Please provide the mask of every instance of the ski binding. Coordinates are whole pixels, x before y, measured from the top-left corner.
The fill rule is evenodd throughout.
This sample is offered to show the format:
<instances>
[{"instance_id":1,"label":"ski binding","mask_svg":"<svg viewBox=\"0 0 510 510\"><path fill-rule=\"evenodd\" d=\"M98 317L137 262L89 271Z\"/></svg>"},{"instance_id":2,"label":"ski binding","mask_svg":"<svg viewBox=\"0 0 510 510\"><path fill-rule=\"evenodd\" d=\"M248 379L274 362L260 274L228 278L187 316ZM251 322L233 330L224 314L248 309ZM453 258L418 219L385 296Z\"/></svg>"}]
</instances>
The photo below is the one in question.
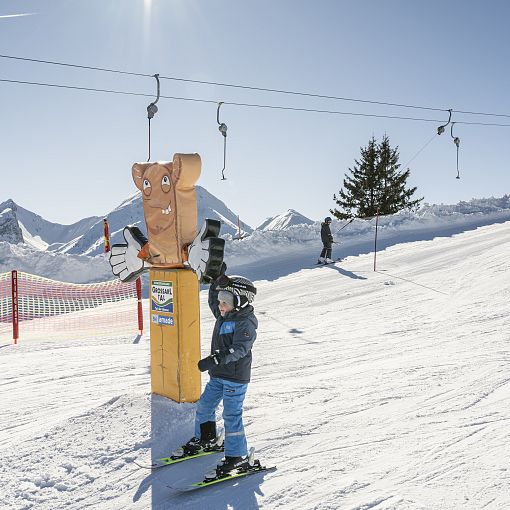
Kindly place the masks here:
<instances>
[{"instance_id":1,"label":"ski binding","mask_svg":"<svg viewBox=\"0 0 510 510\"><path fill-rule=\"evenodd\" d=\"M183 488L169 487L175 490L186 491L190 491L206 487L230 480L249 476L261 472L271 472L276 470L276 466L270 467L262 466L259 460L254 460L254 448L251 448L249 458L250 458L248 467L235 469L229 473L219 476L216 475L215 470L205 476L204 480L192 484Z\"/></svg>"},{"instance_id":2,"label":"ski binding","mask_svg":"<svg viewBox=\"0 0 510 510\"><path fill-rule=\"evenodd\" d=\"M145 469L156 470L171 465L179 463L184 461L222 452L224 451L224 432L223 430L212 446L193 455L185 455L181 448L179 448L173 452L170 456L156 459L152 464L143 464L133 461L134 464L141 468Z\"/></svg>"}]
</instances>

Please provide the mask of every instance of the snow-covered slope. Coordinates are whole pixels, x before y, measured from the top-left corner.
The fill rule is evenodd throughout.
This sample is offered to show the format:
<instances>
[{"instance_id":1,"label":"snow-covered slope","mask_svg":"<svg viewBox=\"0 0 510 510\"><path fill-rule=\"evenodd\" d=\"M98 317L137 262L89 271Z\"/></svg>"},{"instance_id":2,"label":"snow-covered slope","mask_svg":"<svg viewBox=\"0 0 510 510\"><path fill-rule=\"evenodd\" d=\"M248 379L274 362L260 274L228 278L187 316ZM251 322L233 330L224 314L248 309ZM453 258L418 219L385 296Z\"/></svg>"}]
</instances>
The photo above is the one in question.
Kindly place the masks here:
<instances>
[{"instance_id":1,"label":"snow-covered slope","mask_svg":"<svg viewBox=\"0 0 510 510\"><path fill-rule=\"evenodd\" d=\"M146 334L137 344L132 337L58 341L22 341L17 347L0 342L0 498L2 508L52 510L57 509L234 509L459 510L501 510L510 508L508 459L510 455L510 385L508 351L510 319L510 281L507 277L510 222L491 224L459 234L436 236L437 216L434 222L422 222L422 241L409 240L409 222L393 218L392 234L401 240L378 254L378 270L373 272L373 253L351 256L333 266L309 267L306 251L301 254L301 269L279 278L274 269L287 264L286 254L272 254L275 266L258 262L265 279L257 281L256 311L260 324L254 350L253 375L245 403L244 421L249 444L255 447L262 462L277 466L276 472L191 493L182 493L175 489L197 479L217 461L220 455L198 459L152 473L137 468L132 461L146 462L167 454L193 434L193 404L180 405L150 394L149 341ZM213 323L203 291L201 295L202 349L207 354Z\"/></svg>"},{"instance_id":2,"label":"snow-covered slope","mask_svg":"<svg viewBox=\"0 0 510 510\"><path fill-rule=\"evenodd\" d=\"M289 274L307 266L303 266L304 260L308 260L305 264L313 264L319 256L322 246L320 235L320 221L310 225L299 225L276 231L256 231L248 238L228 243L225 250L228 265L256 279L265 279L267 274L272 274L273 278ZM477 200L478 204L461 202L455 206L427 205L416 213L403 212L379 218L378 237L377 241L378 249L382 249L404 241L430 240L440 236L450 236L482 226L498 222L510 221L510 197L499 199ZM331 228L336 244L332 245L334 258L373 252L375 238L375 219L371 220L356 220L352 222L332 220ZM262 259L264 264L259 264Z\"/></svg>"},{"instance_id":3,"label":"snow-covered slope","mask_svg":"<svg viewBox=\"0 0 510 510\"><path fill-rule=\"evenodd\" d=\"M310 225L314 223L313 221L303 215L292 209L288 209L285 213L272 217L268 218L261 224L255 229L258 230L267 231L272 230L282 230L292 226L305 224Z\"/></svg>"}]
</instances>

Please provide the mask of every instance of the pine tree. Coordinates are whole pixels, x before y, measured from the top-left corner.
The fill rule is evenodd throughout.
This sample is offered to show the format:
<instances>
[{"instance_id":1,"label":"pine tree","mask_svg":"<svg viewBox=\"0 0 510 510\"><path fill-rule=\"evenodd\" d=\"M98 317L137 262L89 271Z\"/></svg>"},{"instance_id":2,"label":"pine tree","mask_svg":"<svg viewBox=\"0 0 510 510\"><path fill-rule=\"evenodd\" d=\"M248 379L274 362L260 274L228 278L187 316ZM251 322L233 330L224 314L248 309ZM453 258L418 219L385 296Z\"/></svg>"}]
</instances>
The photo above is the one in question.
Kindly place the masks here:
<instances>
[{"instance_id":1,"label":"pine tree","mask_svg":"<svg viewBox=\"0 0 510 510\"><path fill-rule=\"evenodd\" d=\"M346 175L343 184L343 188L333 198L340 209L331 209L330 211L337 219L344 219L356 217L363 218L375 216L378 210L380 215L393 214L403 209L414 209L423 199L412 199L417 187L405 188L410 174L410 170L399 173L399 158L398 147L391 149L389 137L385 134L382 141L379 145L373 136L369 141L367 147L362 147L360 161L356 160L353 169L349 168L350 175Z\"/></svg>"},{"instance_id":2,"label":"pine tree","mask_svg":"<svg viewBox=\"0 0 510 510\"><path fill-rule=\"evenodd\" d=\"M343 186L344 188L339 191L338 198L335 194L333 197L335 201L344 211L333 209L329 211L338 219L346 219L355 216L364 217L374 215L377 209L375 188L370 184L376 181L377 163L377 146L375 138L369 140L367 147L360 147L361 155L360 161L356 160L353 169L349 168L349 172L353 175L347 175L344 180Z\"/></svg>"},{"instance_id":3,"label":"pine tree","mask_svg":"<svg viewBox=\"0 0 510 510\"><path fill-rule=\"evenodd\" d=\"M413 199L413 195L417 191L417 187L410 188L406 188L407 181L410 175L410 170L409 168L402 172L398 172L401 165L397 162L399 158L398 147L392 149L390 145L389 137L385 134L382 141L378 146L378 165L377 174L380 178L379 197L379 213L382 215L393 214L403 209L415 209L424 198Z\"/></svg>"}]
</instances>

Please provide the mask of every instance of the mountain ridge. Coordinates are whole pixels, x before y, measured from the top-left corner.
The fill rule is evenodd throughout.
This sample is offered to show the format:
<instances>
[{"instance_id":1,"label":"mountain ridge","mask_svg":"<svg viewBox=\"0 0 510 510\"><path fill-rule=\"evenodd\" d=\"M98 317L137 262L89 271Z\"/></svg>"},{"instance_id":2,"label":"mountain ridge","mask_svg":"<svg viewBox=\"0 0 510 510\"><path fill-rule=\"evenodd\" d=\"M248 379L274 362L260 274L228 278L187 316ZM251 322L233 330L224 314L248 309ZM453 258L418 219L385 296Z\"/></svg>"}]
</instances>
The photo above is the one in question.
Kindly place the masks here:
<instances>
[{"instance_id":1,"label":"mountain ridge","mask_svg":"<svg viewBox=\"0 0 510 510\"><path fill-rule=\"evenodd\" d=\"M271 230L282 230L295 225L303 225L301 224L311 225L315 222L298 212L293 209L288 209L286 212L272 217L268 218L258 226L257 225L256 230L268 231Z\"/></svg>"},{"instance_id":2,"label":"mountain ridge","mask_svg":"<svg viewBox=\"0 0 510 510\"><path fill-rule=\"evenodd\" d=\"M64 225L50 222L38 215L16 204L11 198L0 204L0 241L4 241L14 244L25 244L38 250L64 254L95 256L103 252L104 248L103 225L103 216L94 216L85 218L69 225ZM110 240L112 244L124 242L122 232L124 227L128 225L137 225L145 232L145 222L141 197L141 192L137 191L122 202L107 214L109 224ZM198 226L202 224L205 218L218 219L222 223L221 234L233 237L238 236L238 216L227 207L225 203L200 186L196 186L197 200ZM251 234L254 229L244 222L239 222L241 237Z\"/></svg>"}]
</instances>

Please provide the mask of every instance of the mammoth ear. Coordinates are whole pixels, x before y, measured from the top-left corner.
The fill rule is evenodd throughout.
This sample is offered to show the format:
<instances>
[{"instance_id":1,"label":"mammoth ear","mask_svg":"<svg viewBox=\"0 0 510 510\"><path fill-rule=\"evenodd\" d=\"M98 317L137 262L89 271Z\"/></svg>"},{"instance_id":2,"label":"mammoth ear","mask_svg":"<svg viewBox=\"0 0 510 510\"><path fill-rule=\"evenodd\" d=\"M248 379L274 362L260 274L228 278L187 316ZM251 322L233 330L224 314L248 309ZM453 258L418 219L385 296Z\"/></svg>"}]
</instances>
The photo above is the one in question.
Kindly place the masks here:
<instances>
[{"instance_id":1,"label":"mammoth ear","mask_svg":"<svg viewBox=\"0 0 510 510\"><path fill-rule=\"evenodd\" d=\"M201 160L199 154L184 154L176 153L173 158L173 181L175 186L180 189L192 188L195 184L200 176L201 170Z\"/></svg>"},{"instance_id":2,"label":"mammoth ear","mask_svg":"<svg viewBox=\"0 0 510 510\"><path fill-rule=\"evenodd\" d=\"M136 186L139 190L143 190L143 176L145 172L153 163L135 163L132 167L132 177L134 182Z\"/></svg>"}]
</instances>

